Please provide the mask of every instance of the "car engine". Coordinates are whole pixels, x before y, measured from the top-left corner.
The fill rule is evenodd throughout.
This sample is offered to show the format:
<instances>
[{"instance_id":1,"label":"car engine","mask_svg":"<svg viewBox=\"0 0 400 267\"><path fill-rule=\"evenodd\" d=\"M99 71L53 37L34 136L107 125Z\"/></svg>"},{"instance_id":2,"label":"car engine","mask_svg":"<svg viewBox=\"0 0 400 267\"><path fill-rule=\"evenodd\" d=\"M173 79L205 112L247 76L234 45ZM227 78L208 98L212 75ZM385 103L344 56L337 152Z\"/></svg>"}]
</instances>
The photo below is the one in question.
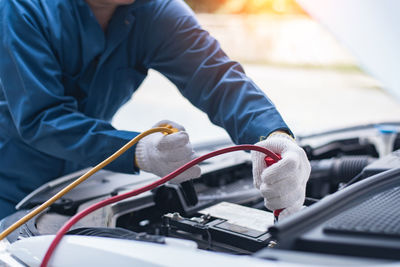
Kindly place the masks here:
<instances>
[{"instance_id":1,"label":"car engine","mask_svg":"<svg viewBox=\"0 0 400 267\"><path fill-rule=\"evenodd\" d=\"M202 171L201 178L180 185L166 184L151 191L108 206L92 213L81 220L69 231L67 235L94 236L165 244L169 238L194 241L199 249L237 255L250 255L257 258L307 264L311 259L314 264L349 263L362 263L366 261L378 263L400 260L400 138L400 123L385 123L377 125L365 125L297 137L297 141L305 150L312 166L303 210L286 220L275 223L273 214L264 207L264 202L259 192L253 185L250 153L236 152L210 159L200 164ZM54 235L70 217L92 204L104 199L150 183L158 178L151 174L129 175L102 170L60 199L45 212L34 218L7 237L9 244L35 236ZM18 204L16 213L4 219L0 225L2 231L35 207L38 206L87 170L83 170L50 182L37 189ZM230 145L229 140L198 145L194 148L199 155Z\"/></svg>"}]
</instances>

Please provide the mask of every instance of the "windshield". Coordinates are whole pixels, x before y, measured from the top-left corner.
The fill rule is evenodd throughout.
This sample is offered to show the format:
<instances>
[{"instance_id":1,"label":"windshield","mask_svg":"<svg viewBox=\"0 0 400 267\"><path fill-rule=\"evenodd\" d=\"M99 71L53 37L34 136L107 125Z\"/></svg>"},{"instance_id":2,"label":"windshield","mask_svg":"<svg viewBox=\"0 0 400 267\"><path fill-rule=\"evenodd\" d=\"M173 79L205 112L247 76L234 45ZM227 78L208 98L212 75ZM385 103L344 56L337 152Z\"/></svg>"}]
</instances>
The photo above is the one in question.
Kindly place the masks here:
<instances>
[{"instance_id":1,"label":"windshield","mask_svg":"<svg viewBox=\"0 0 400 267\"><path fill-rule=\"evenodd\" d=\"M364 72L356 59L345 46L338 42L330 32L307 14L293 0L197 0L188 2L197 14L198 21L220 42L223 49L231 58L238 61L243 65L246 72L273 101L294 133L299 135L355 125L393 121L397 121L400 113L400 102L383 90L381 82ZM118 112L113 121L114 126L120 129L139 131L146 130L156 122L165 119L176 121L185 126L191 137L193 143L229 138L224 130L211 124L206 115L191 105L166 78L151 70L146 80L128 103ZM141 116L131 116L138 113Z\"/></svg>"}]
</instances>

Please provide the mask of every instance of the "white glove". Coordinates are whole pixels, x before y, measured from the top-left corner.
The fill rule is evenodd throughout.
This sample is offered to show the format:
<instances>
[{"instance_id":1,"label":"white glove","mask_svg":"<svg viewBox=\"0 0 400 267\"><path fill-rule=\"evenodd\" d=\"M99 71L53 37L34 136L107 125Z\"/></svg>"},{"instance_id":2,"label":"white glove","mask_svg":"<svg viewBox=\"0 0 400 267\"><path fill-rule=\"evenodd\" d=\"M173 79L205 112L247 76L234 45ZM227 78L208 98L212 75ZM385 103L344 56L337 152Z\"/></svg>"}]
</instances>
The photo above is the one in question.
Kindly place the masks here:
<instances>
[{"instance_id":1,"label":"white glove","mask_svg":"<svg viewBox=\"0 0 400 267\"><path fill-rule=\"evenodd\" d=\"M166 120L162 120L152 127L159 127L167 124L179 130L179 132L171 134L165 135L162 132L154 133L145 137L139 141L136 147L135 155L137 164L140 169L147 172L150 172L160 177L162 177L177 169L194 158L194 152L187 133L182 126L174 122ZM180 183L194 178L198 178L201 174L200 166L196 165L186 171L170 181L173 183Z\"/></svg>"},{"instance_id":2,"label":"white glove","mask_svg":"<svg viewBox=\"0 0 400 267\"><path fill-rule=\"evenodd\" d=\"M255 145L267 148L273 152L281 155L282 159L267 168L264 159L266 155L259 152L252 151L253 175L255 187L260 190L265 201L265 205L268 209L273 210L281 209L285 208L279 216L280 219L284 218L301 209L305 199L306 184L310 174L311 166L303 149L299 147L293 139L289 135L282 133L275 133L266 139L255 144Z\"/></svg>"}]
</instances>

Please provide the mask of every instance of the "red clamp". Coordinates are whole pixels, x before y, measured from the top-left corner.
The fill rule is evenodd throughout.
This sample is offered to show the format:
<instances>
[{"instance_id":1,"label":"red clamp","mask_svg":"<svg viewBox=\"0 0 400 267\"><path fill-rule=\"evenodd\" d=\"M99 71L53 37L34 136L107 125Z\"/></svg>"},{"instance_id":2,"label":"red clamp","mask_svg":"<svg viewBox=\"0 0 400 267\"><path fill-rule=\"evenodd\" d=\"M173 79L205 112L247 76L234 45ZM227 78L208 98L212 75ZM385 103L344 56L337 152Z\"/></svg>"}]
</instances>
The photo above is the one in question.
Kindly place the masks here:
<instances>
[{"instance_id":1,"label":"red clamp","mask_svg":"<svg viewBox=\"0 0 400 267\"><path fill-rule=\"evenodd\" d=\"M276 163L278 161L276 161L272 158L270 156L266 156L265 158L265 162L267 166L268 167ZM277 222L278 220L278 218L280 214L284 209L277 209L276 211L275 209L273 213L274 217L274 221ZM279 159L281 159L281 156L278 154L276 154Z\"/></svg>"},{"instance_id":2,"label":"red clamp","mask_svg":"<svg viewBox=\"0 0 400 267\"><path fill-rule=\"evenodd\" d=\"M275 161L272 157L268 156L265 157L265 162L267 166L268 167L272 165L278 161ZM276 154L276 155L279 159L280 161L281 157L280 154Z\"/></svg>"}]
</instances>

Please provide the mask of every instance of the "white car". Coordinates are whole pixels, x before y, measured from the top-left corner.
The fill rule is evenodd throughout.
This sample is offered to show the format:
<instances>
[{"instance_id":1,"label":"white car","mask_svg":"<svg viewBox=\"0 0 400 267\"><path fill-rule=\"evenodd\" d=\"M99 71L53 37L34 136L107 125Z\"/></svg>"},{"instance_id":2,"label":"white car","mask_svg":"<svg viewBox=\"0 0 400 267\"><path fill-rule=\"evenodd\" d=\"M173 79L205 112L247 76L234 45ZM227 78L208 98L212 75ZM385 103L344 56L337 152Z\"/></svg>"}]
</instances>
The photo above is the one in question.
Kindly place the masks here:
<instances>
[{"instance_id":1,"label":"white car","mask_svg":"<svg viewBox=\"0 0 400 267\"><path fill-rule=\"evenodd\" d=\"M263 199L253 186L250 156L245 152L237 152L208 160L200 164L203 176L194 182L181 185L168 184L93 212L78 222L61 241L50 261L50 266L265 266L297 266L400 265L400 119L399 122L386 122L340 129L298 137L297 141L305 150L311 162L312 170L307 187L306 208L285 220L275 223L273 214L264 208ZM399 38L398 29L400 2L393 0L376 1L370 0L299 0L300 4L313 16L329 27L345 44L353 50L367 70L382 82L387 90L395 97L400 97L400 77L397 73L400 65ZM70 192L55 203L47 210L20 227L0 243L0 266L39 266L49 245L58 229L72 216L94 203L145 185L157 179L153 175L145 173L135 176L107 171L100 171L84 183ZM33 192L18 204L16 213L7 217L0 222L1 232L86 171L82 170L44 185ZM216 141L197 145L195 149L199 155L230 145L230 141Z\"/></svg>"}]
</instances>

